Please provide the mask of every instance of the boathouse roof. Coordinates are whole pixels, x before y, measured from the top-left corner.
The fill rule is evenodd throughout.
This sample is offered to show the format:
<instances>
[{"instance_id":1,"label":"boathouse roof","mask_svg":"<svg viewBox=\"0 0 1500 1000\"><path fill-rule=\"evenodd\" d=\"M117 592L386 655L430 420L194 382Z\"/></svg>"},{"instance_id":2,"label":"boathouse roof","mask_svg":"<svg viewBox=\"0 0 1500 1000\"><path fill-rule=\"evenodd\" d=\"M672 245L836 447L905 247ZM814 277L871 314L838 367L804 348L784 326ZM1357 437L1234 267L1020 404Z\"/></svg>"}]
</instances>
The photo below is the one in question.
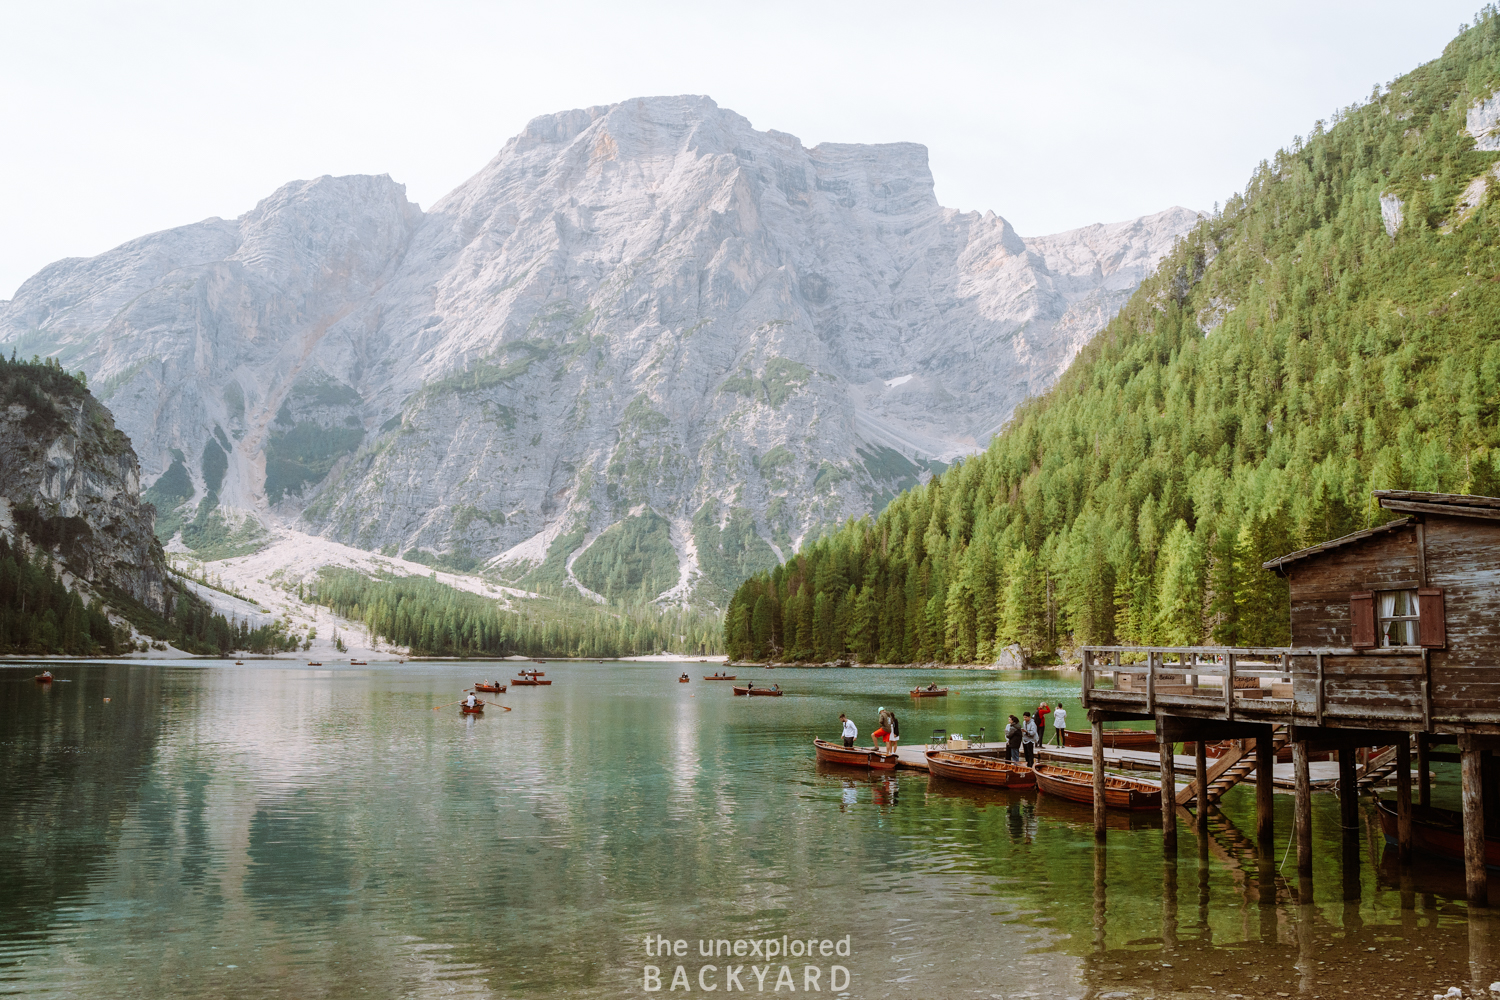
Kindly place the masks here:
<instances>
[{"instance_id":1,"label":"boathouse roof","mask_svg":"<svg viewBox=\"0 0 1500 1000\"><path fill-rule=\"evenodd\" d=\"M1378 490L1373 492L1381 508L1410 515L1436 514L1453 517L1468 517L1500 521L1500 498L1470 495L1390 490ZM1292 552L1262 563L1264 570L1282 571L1288 564L1317 556L1374 537L1402 529L1414 523L1417 517L1407 516L1379 526L1359 531Z\"/></svg>"}]
</instances>

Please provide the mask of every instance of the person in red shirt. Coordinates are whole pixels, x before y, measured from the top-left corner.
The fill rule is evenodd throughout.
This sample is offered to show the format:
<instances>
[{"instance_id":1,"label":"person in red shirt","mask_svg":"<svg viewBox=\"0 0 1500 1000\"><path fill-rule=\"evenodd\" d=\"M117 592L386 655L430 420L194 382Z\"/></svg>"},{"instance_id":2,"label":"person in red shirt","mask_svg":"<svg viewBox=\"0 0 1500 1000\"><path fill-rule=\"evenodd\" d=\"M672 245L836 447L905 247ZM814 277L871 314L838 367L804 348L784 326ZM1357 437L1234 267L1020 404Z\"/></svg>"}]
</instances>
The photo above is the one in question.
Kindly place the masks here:
<instances>
[{"instance_id":1,"label":"person in red shirt","mask_svg":"<svg viewBox=\"0 0 1500 1000\"><path fill-rule=\"evenodd\" d=\"M1035 714L1035 720L1038 733L1038 745L1042 745L1044 742L1046 723L1046 716L1052 711L1044 700L1039 706Z\"/></svg>"}]
</instances>

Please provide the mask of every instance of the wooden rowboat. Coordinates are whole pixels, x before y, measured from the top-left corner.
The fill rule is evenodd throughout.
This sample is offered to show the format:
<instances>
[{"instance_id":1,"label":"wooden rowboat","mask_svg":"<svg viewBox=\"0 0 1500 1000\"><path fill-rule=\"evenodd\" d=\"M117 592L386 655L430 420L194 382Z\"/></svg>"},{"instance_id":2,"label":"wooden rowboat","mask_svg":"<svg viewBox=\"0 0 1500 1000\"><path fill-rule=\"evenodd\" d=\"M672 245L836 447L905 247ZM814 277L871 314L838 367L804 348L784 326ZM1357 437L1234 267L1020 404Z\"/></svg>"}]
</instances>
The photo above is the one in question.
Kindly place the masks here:
<instances>
[{"instance_id":1,"label":"wooden rowboat","mask_svg":"<svg viewBox=\"0 0 1500 1000\"><path fill-rule=\"evenodd\" d=\"M1414 851L1461 863L1465 860L1462 812L1412 803L1412 846ZM1398 847L1398 817L1395 803L1377 797L1376 804L1386 843ZM1487 868L1500 870L1500 838L1485 836L1485 863Z\"/></svg>"},{"instance_id":2,"label":"wooden rowboat","mask_svg":"<svg viewBox=\"0 0 1500 1000\"><path fill-rule=\"evenodd\" d=\"M702 680L711 681L732 681L736 679L736 675L704 675Z\"/></svg>"},{"instance_id":3,"label":"wooden rowboat","mask_svg":"<svg viewBox=\"0 0 1500 1000\"><path fill-rule=\"evenodd\" d=\"M1154 730L1119 729L1103 729L1103 743L1106 748L1115 749L1149 750L1158 748L1157 736ZM1092 747L1092 732L1088 729L1082 730L1062 730L1063 744L1066 747Z\"/></svg>"},{"instance_id":4,"label":"wooden rowboat","mask_svg":"<svg viewBox=\"0 0 1500 1000\"><path fill-rule=\"evenodd\" d=\"M678 683L689 683L690 679L685 673L678 678Z\"/></svg>"},{"instance_id":5,"label":"wooden rowboat","mask_svg":"<svg viewBox=\"0 0 1500 1000\"><path fill-rule=\"evenodd\" d=\"M323 666L322 661L309 661L308 666L311 667L319 667Z\"/></svg>"},{"instance_id":6,"label":"wooden rowboat","mask_svg":"<svg viewBox=\"0 0 1500 1000\"><path fill-rule=\"evenodd\" d=\"M513 686L548 686L552 684L552 680L540 680L529 678L513 678L508 681Z\"/></svg>"},{"instance_id":7,"label":"wooden rowboat","mask_svg":"<svg viewBox=\"0 0 1500 1000\"><path fill-rule=\"evenodd\" d=\"M35 676L35 682L42 684L49 684L53 682L54 678L50 671L44 671L43 673Z\"/></svg>"},{"instance_id":8,"label":"wooden rowboat","mask_svg":"<svg viewBox=\"0 0 1500 1000\"><path fill-rule=\"evenodd\" d=\"M473 686L474 690L495 693L504 693L507 689L506 685L496 683L476 682Z\"/></svg>"},{"instance_id":9,"label":"wooden rowboat","mask_svg":"<svg viewBox=\"0 0 1500 1000\"><path fill-rule=\"evenodd\" d=\"M931 697L945 697L949 694L949 689L945 687L932 689L919 687L912 690L909 695L916 698Z\"/></svg>"},{"instance_id":10,"label":"wooden rowboat","mask_svg":"<svg viewBox=\"0 0 1500 1000\"><path fill-rule=\"evenodd\" d=\"M352 666L357 665L361 666L368 665L368 661L364 660L354 659L350 659L350 665Z\"/></svg>"},{"instance_id":11,"label":"wooden rowboat","mask_svg":"<svg viewBox=\"0 0 1500 1000\"><path fill-rule=\"evenodd\" d=\"M460 705L461 713L466 715L471 714L482 714L486 703L482 700L477 700L473 708L463 704Z\"/></svg>"},{"instance_id":12,"label":"wooden rowboat","mask_svg":"<svg viewBox=\"0 0 1500 1000\"><path fill-rule=\"evenodd\" d=\"M735 686L733 689L734 694L738 696L771 696L778 697L785 693L778 689L767 688L743 687Z\"/></svg>"},{"instance_id":13,"label":"wooden rowboat","mask_svg":"<svg viewBox=\"0 0 1500 1000\"><path fill-rule=\"evenodd\" d=\"M529 670L531 671L521 670L519 672L520 676L527 677L534 679L545 676L545 671Z\"/></svg>"},{"instance_id":14,"label":"wooden rowboat","mask_svg":"<svg viewBox=\"0 0 1500 1000\"><path fill-rule=\"evenodd\" d=\"M1036 788L1036 778L1033 769L1024 765L1002 760L970 756L944 751L928 750L926 754L929 772L938 777L980 785L1018 789Z\"/></svg>"},{"instance_id":15,"label":"wooden rowboat","mask_svg":"<svg viewBox=\"0 0 1500 1000\"><path fill-rule=\"evenodd\" d=\"M1077 802L1093 803L1093 772L1047 764L1036 764L1034 769L1038 786L1044 793ZM1108 808L1133 810L1160 809L1161 795L1159 786L1148 781L1105 775L1105 803Z\"/></svg>"},{"instance_id":16,"label":"wooden rowboat","mask_svg":"<svg viewBox=\"0 0 1500 1000\"><path fill-rule=\"evenodd\" d=\"M895 770L899 758L894 754L885 754L873 747L861 747L847 748L841 745L815 738L814 742L817 761L821 762L877 770Z\"/></svg>"}]
</instances>

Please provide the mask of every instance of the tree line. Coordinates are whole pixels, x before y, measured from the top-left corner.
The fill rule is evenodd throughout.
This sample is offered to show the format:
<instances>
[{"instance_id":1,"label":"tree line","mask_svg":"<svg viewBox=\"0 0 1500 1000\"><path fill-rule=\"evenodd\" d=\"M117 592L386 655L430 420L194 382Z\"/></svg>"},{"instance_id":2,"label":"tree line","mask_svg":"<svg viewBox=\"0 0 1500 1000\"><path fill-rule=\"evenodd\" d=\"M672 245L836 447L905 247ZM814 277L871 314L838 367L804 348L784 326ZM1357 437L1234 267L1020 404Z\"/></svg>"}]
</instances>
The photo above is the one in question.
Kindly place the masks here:
<instances>
[{"instance_id":1,"label":"tree line","mask_svg":"<svg viewBox=\"0 0 1500 1000\"><path fill-rule=\"evenodd\" d=\"M803 547L788 563L743 582L727 608L724 639L731 657L752 659L987 662L1014 643L1043 663L1074 644L1284 644L1289 633L1286 583L1260 564L1278 555L1390 519L1370 495L1381 488L1500 494L1500 263L1500 185L1489 172L1500 155L1478 151L1465 131L1467 108L1500 89L1500 19L1489 7L1438 58L1333 116L1256 168L1247 186L1184 238L1047 394L1024 403L986 451L899 497L876 517L851 522Z\"/></svg>"},{"instance_id":2,"label":"tree line","mask_svg":"<svg viewBox=\"0 0 1500 1000\"><path fill-rule=\"evenodd\" d=\"M564 595L521 602L521 610L506 609L499 601L453 588L428 577L373 578L350 569L324 568L303 599L323 605L343 617L363 622L373 638L408 648L416 655L453 656L568 656L603 658L664 652L704 655L718 651L723 627L717 615L697 609L656 607L608 608Z\"/></svg>"}]
</instances>

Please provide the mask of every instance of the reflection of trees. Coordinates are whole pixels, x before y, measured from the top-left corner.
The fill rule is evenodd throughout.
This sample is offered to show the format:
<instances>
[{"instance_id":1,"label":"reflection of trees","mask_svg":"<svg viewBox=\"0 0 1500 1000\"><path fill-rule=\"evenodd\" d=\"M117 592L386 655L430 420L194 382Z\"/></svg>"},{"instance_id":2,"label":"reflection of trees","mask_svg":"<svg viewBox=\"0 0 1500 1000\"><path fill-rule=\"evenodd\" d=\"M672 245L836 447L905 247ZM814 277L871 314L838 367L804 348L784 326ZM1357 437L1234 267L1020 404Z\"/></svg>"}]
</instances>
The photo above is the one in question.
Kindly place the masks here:
<instances>
[{"instance_id":1,"label":"reflection of trees","mask_svg":"<svg viewBox=\"0 0 1500 1000\"><path fill-rule=\"evenodd\" d=\"M5 859L5 871L0 880L0 938L9 939L46 928L54 919L59 902L79 895L108 858L121 819L138 794L156 746L161 698L159 672L119 666L56 669L62 679L48 688L31 682L29 667L21 680L13 673L0 684L0 811L0 853Z\"/></svg>"}]
</instances>

